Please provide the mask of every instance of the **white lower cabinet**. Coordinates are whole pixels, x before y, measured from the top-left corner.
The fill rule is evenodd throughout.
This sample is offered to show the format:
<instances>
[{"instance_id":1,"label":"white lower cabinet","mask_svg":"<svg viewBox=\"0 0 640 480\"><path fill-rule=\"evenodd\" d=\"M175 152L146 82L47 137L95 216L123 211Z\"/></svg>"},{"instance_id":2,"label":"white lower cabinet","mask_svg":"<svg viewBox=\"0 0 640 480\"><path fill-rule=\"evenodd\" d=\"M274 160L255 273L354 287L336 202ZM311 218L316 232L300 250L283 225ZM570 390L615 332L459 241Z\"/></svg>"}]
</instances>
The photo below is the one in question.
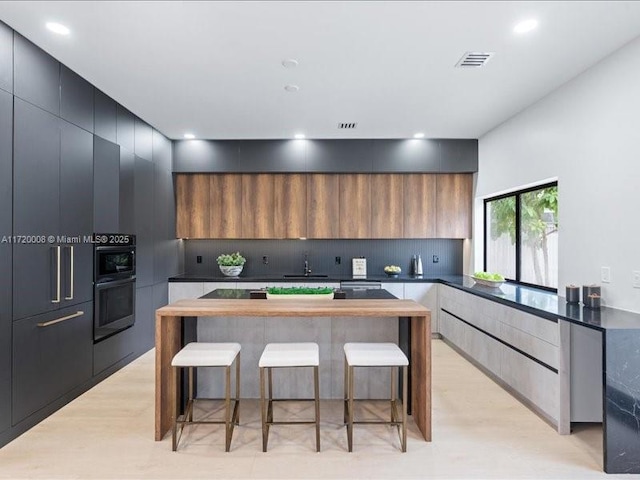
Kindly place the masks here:
<instances>
[{"instance_id":1,"label":"white lower cabinet","mask_svg":"<svg viewBox=\"0 0 640 480\"><path fill-rule=\"evenodd\" d=\"M168 287L168 299L169 303L184 299L195 299L201 297L204 293L204 286L203 282L169 282Z\"/></svg>"},{"instance_id":2,"label":"white lower cabinet","mask_svg":"<svg viewBox=\"0 0 640 480\"><path fill-rule=\"evenodd\" d=\"M404 283L404 299L408 299L413 300L426 307L431 311L431 325L432 333L440 333L438 299L438 293L440 285L436 283Z\"/></svg>"},{"instance_id":3,"label":"white lower cabinet","mask_svg":"<svg viewBox=\"0 0 640 480\"><path fill-rule=\"evenodd\" d=\"M440 332L445 339L462 351L465 355L490 372L520 396L531 407L560 429L561 403L568 402L569 398L562 398L560 376L555 370L560 370L560 359L559 324L474 295L445 285L439 285Z\"/></svg>"}]
</instances>

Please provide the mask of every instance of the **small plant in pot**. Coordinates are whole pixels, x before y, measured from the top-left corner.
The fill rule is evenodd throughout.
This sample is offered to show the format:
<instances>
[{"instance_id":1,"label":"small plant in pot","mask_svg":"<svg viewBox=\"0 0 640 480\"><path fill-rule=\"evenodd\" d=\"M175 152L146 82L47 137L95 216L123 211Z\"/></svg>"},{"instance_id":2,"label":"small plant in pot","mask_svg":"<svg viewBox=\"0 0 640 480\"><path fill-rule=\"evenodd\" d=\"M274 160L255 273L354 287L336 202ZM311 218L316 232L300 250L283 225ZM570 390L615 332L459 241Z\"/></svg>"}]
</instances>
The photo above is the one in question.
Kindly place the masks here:
<instances>
[{"instance_id":1,"label":"small plant in pot","mask_svg":"<svg viewBox=\"0 0 640 480\"><path fill-rule=\"evenodd\" d=\"M226 276L238 276L242 272L246 259L238 252L230 254L223 254L217 257L217 262L222 273Z\"/></svg>"}]
</instances>

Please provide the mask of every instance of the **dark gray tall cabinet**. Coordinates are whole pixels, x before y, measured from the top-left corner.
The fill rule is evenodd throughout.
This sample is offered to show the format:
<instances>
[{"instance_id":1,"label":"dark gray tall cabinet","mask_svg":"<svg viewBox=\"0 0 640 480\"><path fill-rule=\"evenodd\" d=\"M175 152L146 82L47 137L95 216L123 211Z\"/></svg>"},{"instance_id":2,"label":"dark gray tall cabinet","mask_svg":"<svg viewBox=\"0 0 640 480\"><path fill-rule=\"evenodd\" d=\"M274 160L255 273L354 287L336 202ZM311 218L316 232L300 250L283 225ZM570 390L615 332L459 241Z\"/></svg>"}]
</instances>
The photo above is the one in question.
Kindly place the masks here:
<instances>
[{"instance_id":1,"label":"dark gray tall cabinet","mask_svg":"<svg viewBox=\"0 0 640 480\"><path fill-rule=\"evenodd\" d=\"M119 233L119 195L120 173L120 147L116 144L94 135L94 232L99 233Z\"/></svg>"},{"instance_id":2,"label":"dark gray tall cabinet","mask_svg":"<svg viewBox=\"0 0 640 480\"><path fill-rule=\"evenodd\" d=\"M12 245L9 241L0 242L0 433L8 429L11 424L11 330L12 320L11 307L12 299L11 295L12 289L11 276ZM11 207L12 203L12 138L13 96L5 91L0 90L0 238L11 235L12 231Z\"/></svg>"}]
</instances>

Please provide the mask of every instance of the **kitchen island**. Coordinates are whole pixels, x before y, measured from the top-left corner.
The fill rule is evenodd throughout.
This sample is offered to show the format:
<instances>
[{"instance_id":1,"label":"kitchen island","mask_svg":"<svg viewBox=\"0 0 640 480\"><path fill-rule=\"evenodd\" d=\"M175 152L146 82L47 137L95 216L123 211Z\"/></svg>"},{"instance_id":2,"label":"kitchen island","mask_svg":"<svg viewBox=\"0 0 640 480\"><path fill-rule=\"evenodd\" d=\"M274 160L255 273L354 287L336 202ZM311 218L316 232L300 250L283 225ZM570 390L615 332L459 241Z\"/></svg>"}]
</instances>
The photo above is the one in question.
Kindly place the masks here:
<instances>
[{"instance_id":1,"label":"kitchen island","mask_svg":"<svg viewBox=\"0 0 640 480\"><path fill-rule=\"evenodd\" d=\"M281 317L298 318L321 317L329 318L336 317L385 317L392 320L402 317L410 317L411 335L410 353L411 361L411 399L413 418L426 441L431 441L431 318L429 309L411 300L402 300L394 298L351 298L330 300L324 299L284 299L274 300L241 298L247 295L246 291L237 290L238 294L228 298L203 298L178 301L156 310L156 395L155 418L155 440L161 440L171 427L171 419L177 397L175 381L171 372L171 360L182 346L182 325L184 317Z\"/></svg>"}]
</instances>

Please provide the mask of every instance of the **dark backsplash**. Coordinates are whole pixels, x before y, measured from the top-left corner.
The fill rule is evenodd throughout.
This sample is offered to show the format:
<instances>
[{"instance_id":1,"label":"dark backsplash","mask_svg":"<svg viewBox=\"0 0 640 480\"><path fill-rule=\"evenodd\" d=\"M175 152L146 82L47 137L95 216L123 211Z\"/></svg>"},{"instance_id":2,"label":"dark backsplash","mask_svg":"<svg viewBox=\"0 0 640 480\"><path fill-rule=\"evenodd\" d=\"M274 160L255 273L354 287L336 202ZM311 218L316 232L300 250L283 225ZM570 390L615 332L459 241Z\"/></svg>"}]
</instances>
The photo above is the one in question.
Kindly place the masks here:
<instances>
[{"instance_id":1,"label":"dark backsplash","mask_svg":"<svg viewBox=\"0 0 640 480\"><path fill-rule=\"evenodd\" d=\"M303 273L305 253L308 253L309 266L313 274L342 275L352 275L351 259L363 256L367 258L367 271L369 275L383 275L383 267L390 264L399 265L404 273L411 274L410 266L412 255L420 254L422 258L424 276L437 275L463 274L463 240L451 239L397 240L233 240L184 240L185 266L184 273L192 275L201 275L222 276L216 262L217 256L223 253L240 252L247 260L241 276L253 276ZM439 263L433 263L433 255L438 255ZM268 265L263 264L263 256L268 256ZM341 256L341 264L337 265L335 259ZM197 256L202 256L202 263L197 263Z\"/></svg>"}]
</instances>

